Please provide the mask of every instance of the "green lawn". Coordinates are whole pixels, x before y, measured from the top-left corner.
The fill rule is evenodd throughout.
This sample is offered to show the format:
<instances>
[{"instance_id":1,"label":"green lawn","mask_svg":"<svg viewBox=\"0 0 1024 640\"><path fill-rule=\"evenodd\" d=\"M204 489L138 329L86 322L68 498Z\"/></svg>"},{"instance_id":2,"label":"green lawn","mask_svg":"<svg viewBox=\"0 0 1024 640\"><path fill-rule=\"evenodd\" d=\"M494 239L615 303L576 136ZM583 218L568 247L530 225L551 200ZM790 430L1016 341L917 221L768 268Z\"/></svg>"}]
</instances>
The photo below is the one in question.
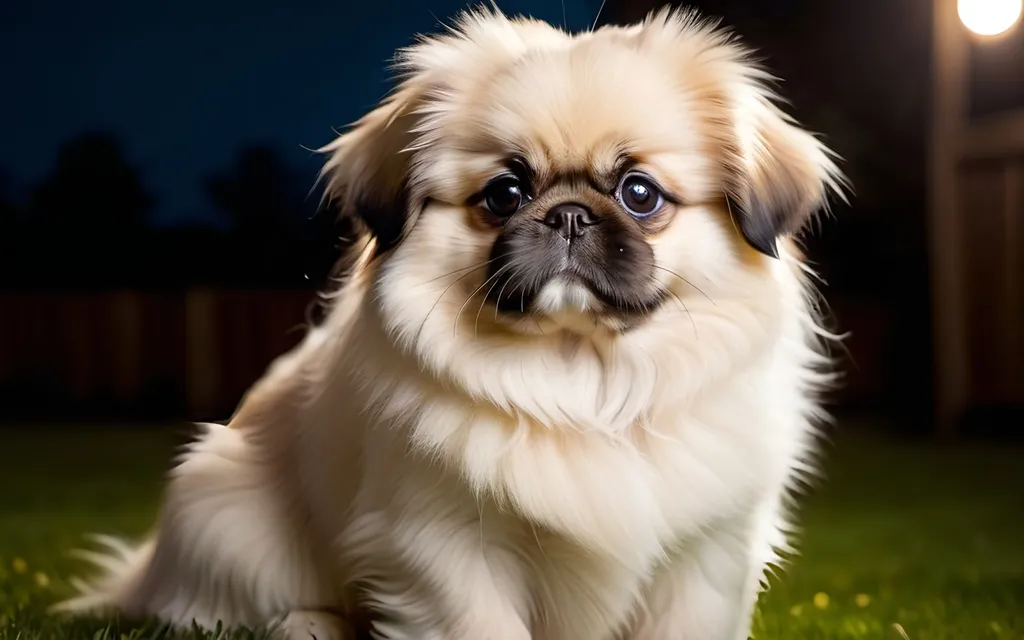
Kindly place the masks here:
<instances>
[{"instance_id":1,"label":"green lawn","mask_svg":"<svg viewBox=\"0 0 1024 640\"><path fill-rule=\"evenodd\" d=\"M1024 449L975 446L953 449L887 442L877 437L846 436L839 437L827 461L827 483L805 502L803 555L774 583L754 622L758 640L868 638L927 640L1024 639ZM68 591L66 577L83 568L65 555L67 550L81 544L83 533L97 531L141 535L152 522L158 503L161 477L183 430L79 430L0 431L0 635L0 640L79 640L166 637L155 625L139 630L112 620L68 622L45 617L44 606Z\"/></svg>"}]
</instances>

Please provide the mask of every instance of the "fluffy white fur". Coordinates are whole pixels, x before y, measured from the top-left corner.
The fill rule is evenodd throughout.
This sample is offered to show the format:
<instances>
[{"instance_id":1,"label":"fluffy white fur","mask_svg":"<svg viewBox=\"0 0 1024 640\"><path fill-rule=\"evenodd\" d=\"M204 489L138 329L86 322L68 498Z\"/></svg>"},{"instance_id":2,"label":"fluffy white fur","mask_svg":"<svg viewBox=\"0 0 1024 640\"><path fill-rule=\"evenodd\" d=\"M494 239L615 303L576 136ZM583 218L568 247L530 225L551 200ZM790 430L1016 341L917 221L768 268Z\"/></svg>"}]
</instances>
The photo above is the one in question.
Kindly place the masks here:
<instances>
[{"instance_id":1,"label":"fluffy white fur","mask_svg":"<svg viewBox=\"0 0 1024 640\"><path fill-rule=\"evenodd\" d=\"M422 41L403 54L404 81L389 100L328 147L327 186L341 208L398 200L398 189L408 186L407 220L398 246L376 257L372 241L330 302L330 314L295 350L279 358L253 388L228 426L208 424L171 474L159 528L138 548L102 537L108 552L89 556L107 571L59 609L73 613L115 608L131 615L153 615L174 624L282 625L288 638L344 638L368 609L375 614L374 637L395 640L743 640L765 571L788 546L787 496L810 466L817 392L830 378L806 270L790 241L780 237L778 260L748 249L716 196L726 193L813 209L841 179L826 150L773 107L764 76L729 37L687 14L659 13L640 25L571 36L538 22L474 12L450 34ZM630 134L651 172L683 194L687 202L653 240L661 282L674 296L646 321L627 331L588 312L595 303L585 292L555 283L541 297L544 314L535 322L510 325L479 299L490 241L461 202L494 168L483 136L517 145L540 165L578 157L598 164L609 134Z\"/></svg>"}]
</instances>

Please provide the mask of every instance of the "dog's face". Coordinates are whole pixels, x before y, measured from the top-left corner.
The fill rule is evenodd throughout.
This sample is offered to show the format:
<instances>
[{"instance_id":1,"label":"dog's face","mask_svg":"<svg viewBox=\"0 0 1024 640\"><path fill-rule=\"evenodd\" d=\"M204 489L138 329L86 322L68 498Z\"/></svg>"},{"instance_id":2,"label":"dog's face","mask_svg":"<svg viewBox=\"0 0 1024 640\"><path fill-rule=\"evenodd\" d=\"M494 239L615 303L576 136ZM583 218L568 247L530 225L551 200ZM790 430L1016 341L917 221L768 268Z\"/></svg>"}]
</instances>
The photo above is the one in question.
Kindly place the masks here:
<instances>
[{"instance_id":1,"label":"dog's face","mask_svg":"<svg viewBox=\"0 0 1024 640\"><path fill-rule=\"evenodd\" d=\"M405 79L391 99L326 148L332 154L326 168L328 192L346 215L357 216L375 237L383 262L377 291L391 310L387 321L408 338L434 324L477 336L492 330L522 334L555 331L623 333L704 291L765 270L777 254L776 238L795 232L819 206L839 175L821 144L777 112L763 83L765 75L749 63L746 52L725 35L685 14L662 13L639 25L571 36L542 23L482 14L468 15L454 34L423 41L404 53Z\"/></svg>"}]
</instances>

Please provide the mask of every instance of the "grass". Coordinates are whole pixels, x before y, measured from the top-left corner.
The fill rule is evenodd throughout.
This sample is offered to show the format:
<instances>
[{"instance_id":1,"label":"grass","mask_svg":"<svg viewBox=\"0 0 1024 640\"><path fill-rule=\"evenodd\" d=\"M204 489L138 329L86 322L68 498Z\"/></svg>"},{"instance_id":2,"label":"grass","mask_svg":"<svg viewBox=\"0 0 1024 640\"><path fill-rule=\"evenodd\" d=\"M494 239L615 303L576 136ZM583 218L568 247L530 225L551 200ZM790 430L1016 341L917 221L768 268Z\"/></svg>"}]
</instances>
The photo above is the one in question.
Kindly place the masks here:
<instances>
[{"instance_id":1,"label":"grass","mask_svg":"<svg viewBox=\"0 0 1024 640\"><path fill-rule=\"evenodd\" d=\"M895 640L1024 640L1024 450L976 445L951 449L895 442L846 434L829 454L826 484L805 501L803 555L775 581L760 606L753 625L757 640L828 640L871 638ZM156 625L134 627L116 620L67 620L45 616L45 607L70 589L65 578L84 568L65 554L82 543L83 534L97 531L141 535L151 525L158 506L161 479L179 435L170 430L122 430L81 428L74 430L25 430L0 432L0 621L0 640L138 640L170 637ZM184 636L204 640L219 636L195 631Z\"/></svg>"}]
</instances>

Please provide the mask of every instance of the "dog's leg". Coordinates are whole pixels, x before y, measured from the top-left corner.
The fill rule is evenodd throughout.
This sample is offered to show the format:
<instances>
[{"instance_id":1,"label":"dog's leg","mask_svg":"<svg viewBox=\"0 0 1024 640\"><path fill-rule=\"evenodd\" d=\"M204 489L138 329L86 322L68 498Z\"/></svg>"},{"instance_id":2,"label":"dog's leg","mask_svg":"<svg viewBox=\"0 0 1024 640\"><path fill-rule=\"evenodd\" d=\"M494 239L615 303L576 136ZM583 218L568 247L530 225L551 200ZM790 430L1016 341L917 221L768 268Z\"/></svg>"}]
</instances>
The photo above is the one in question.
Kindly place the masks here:
<instances>
[{"instance_id":1,"label":"dog's leg","mask_svg":"<svg viewBox=\"0 0 1024 640\"><path fill-rule=\"evenodd\" d=\"M752 614L757 600L766 564L771 558L771 536L765 529L774 523L760 520L766 515L753 518L743 518L719 527L682 548L656 575L646 597L639 622L630 640L745 640L749 637Z\"/></svg>"},{"instance_id":2,"label":"dog's leg","mask_svg":"<svg viewBox=\"0 0 1024 640\"><path fill-rule=\"evenodd\" d=\"M639 571L619 561L590 552L559 536L538 532L532 567L536 580L534 588L543 594L543 611L537 618L535 631L536 637L551 640L585 640L619 638L622 628L630 621L630 613L636 603L642 583L638 578Z\"/></svg>"},{"instance_id":3,"label":"dog's leg","mask_svg":"<svg viewBox=\"0 0 1024 640\"><path fill-rule=\"evenodd\" d=\"M356 640L356 636L349 625L339 616L326 611L300 610L289 613L274 629L272 636L273 640Z\"/></svg>"},{"instance_id":4,"label":"dog's leg","mask_svg":"<svg viewBox=\"0 0 1024 640\"><path fill-rule=\"evenodd\" d=\"M347 538L347 543L356 560L357 581L363 588L363 603L375 612L374 638L380 640L531 640L526 621L530 608L521 561L491 538L486 526L481 526L474 506L472 513L449 501L432 503L427 489L421 493L422 503L416 512L406 511L396 518L390 513L379 512L363 515L355 520Z\"/></svg>"}]
</instances>

